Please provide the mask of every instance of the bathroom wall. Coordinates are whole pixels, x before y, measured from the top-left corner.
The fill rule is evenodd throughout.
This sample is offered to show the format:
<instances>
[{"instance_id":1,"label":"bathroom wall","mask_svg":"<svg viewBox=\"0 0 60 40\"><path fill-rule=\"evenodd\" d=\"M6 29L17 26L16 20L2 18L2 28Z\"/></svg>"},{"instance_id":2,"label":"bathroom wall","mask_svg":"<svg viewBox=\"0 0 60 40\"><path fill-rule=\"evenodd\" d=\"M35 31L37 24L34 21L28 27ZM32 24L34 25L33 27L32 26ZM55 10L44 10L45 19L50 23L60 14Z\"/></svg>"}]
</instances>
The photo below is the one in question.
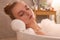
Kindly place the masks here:
<instances>
[{"instance_id":1,"label":"bathroom wall","mask_svg":"<svg viewBox=\"0 0 60 40\"><path fill-rule=\"evenodd\" d=\"M12 0L0 0L0 38L4 38L9 37L16 36L15 32L13 31L10 25L11 20L9 16L4 13L4 9L3 9L7 3L8 3Z\"/></svg>"}]
</instances>

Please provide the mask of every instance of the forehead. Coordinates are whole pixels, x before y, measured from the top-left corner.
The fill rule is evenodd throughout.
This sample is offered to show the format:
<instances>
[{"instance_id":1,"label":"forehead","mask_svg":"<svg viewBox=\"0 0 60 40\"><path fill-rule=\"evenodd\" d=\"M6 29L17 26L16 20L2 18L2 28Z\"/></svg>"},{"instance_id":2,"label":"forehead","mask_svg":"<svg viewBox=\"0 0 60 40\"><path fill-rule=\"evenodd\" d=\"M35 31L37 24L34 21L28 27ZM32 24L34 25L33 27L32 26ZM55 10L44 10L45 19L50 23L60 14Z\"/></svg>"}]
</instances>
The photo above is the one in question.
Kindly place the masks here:
<instances>
[{"instance_id":1,"label":"forehead","mask_svg":"<svg viewBox=\"0 0 60 40\"><path fill-rule=\"evenodd\" d=\"M24 2L17 2L16 5L17 7L18 5L23 6L27 4Z\"/></svg>"},{"instance_id":2,"label":"forehead","mask_svg":"<svg viewBox=\"0 0 60 40\"><path fill-rule=\"evenodd\" d=\"M17 2L13 9L12 8L12 12L16 13L17 12L21 10L25 9L25 5L28 5L26 3L22 2Z\"/></svg>"}]
</instances>

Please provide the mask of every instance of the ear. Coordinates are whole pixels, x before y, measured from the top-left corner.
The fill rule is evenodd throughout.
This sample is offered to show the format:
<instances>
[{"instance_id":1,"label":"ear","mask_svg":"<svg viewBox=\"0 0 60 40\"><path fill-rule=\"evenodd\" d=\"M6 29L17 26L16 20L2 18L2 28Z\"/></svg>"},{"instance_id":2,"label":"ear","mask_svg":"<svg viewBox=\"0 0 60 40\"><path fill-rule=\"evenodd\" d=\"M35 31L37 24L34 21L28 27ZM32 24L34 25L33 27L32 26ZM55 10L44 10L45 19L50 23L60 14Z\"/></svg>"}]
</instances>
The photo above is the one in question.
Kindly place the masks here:
<instances>
[{"instance_id":1,"label":"ear","mask_svg":"<svg viewBox=\"0 0 60 40\"><path fill-rule=\"evenodd\" d=\"M11 26L14 31L22 31L26 29L25 23L21 20L20 19L16 19L11 22Z\"/></svg>"}]
</instances>

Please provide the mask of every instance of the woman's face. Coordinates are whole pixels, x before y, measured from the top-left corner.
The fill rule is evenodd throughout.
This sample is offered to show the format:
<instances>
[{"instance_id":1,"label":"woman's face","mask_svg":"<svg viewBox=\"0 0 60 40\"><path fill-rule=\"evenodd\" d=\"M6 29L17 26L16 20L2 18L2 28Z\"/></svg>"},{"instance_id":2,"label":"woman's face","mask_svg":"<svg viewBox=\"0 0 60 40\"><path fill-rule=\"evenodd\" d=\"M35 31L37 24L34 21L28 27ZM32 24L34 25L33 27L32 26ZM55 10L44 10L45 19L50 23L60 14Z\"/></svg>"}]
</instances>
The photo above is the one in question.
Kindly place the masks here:
<instances>
[{"instance_id":1,"label":"woman's face","mask_svg":"<svg viewBox=\"0 0 60 40\"><path fill-rule=\"evenodd\" d=\"M35 18L33 11L28 7L28 5L23 2L18 3L20 2L18 2L14 7L12 10L12 12L15 18L19 19L23 21L27 24L33 21Z\"/></svg>"}]
</instances>

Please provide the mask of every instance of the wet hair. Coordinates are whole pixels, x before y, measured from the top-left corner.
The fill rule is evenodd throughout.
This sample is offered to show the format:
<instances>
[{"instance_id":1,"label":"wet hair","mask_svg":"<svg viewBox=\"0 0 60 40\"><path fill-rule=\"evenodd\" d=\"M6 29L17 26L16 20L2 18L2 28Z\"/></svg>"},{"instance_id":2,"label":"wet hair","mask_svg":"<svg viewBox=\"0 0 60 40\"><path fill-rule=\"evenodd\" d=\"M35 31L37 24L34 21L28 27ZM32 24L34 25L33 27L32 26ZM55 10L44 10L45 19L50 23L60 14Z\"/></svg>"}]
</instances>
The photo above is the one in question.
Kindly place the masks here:
<instances>
[{"instance_id":1,"label":"wet hair","mask_svg":"<svg viewBox=\"0 0 60 40\"><path fill-rule=\"evenodd\" d=\"M12 3L14 4L9 4L4 7L4 10L7 15L9 15L12 20L16 18L14 17L12 12L13 11L11 11L17 3L17 2Z\"/></svg>"}]
</instances>

